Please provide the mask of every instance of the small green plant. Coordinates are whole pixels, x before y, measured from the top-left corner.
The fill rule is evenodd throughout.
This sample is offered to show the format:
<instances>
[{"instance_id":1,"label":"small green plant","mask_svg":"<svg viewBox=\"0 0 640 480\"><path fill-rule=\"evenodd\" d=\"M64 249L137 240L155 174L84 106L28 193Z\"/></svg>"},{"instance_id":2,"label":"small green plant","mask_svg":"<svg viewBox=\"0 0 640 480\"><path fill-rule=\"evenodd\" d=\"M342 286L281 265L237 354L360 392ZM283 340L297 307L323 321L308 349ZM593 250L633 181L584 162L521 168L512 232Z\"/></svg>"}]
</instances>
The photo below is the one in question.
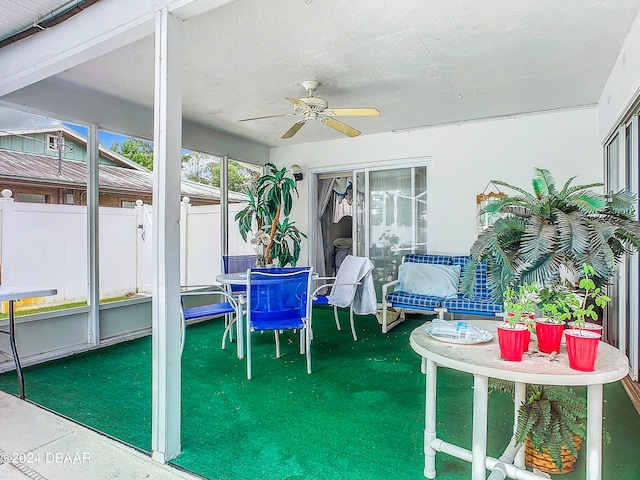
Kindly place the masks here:
<instances>
[{"instance_id":1,"label":"small green plant","mask_svg":"<svg viewBox=\"0 0 640 480\"><path fill-rule=\"evenodd\" d=\"M594 267L585 263L582 267L582 276L579 283L579 288L584 290L581 300L577 297L570 301L575 326L579 328L584 328L587 317L598 321L598 314L595 310L595 306L602 308L606 307L607 303L611 301L611 298L602 293L601 288L597 287L592 278L594 274ZM590 298L594 303L589 303Z\"/></svg>"},{"instance_id":2,"label":"small green plant","mask_svg":"<svg viewBox=\"0 0 640 480\"><path fill-rule=\"evenodd\" d=\"M570 284L566 281L554 282L551 286L540 289L540 301L538 305L541 311L542 317L549 323L561 323L566 320L570 320L572 316L572 305L575 305L576 295L572 290Z\"/></svg>"},{"instance_id":3,"label":"small green plant","mask_svg":"<svg viewBox=\"0 0 640 480\"><path fill-rule=\"evenodd\" d=\"M505 311L507 320L510 326L523 322L531 329L532 320L531 317L534 313L536 304L539 299L538 292L538 286L535 284L528 284L520 285L516 287L507 286L503 294L503 307Z\"/></svg>"}]
</instances>

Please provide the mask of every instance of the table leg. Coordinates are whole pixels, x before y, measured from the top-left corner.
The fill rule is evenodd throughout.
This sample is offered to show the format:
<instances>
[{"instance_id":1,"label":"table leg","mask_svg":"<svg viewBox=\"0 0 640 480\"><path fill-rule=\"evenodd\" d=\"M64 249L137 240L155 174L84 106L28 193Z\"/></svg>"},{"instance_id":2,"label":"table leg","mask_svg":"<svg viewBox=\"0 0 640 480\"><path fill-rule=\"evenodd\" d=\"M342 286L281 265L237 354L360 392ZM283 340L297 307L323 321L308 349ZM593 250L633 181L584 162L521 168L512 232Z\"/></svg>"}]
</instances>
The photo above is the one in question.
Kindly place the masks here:
<instances>
[{"instance_id":1,"label":"table leg","mask_svg":"<svg viewBox=\"0 0 640 480\"><path fill-rule=\"evenodd\" d=\"M517 428L518 416L518 410L522 403L524 403L526 398L526 383L515 382L514 387L514 428L513 432L515 436ZM524 458L525 449L521 448L518 453L514 459L514 466L521 468L525 468L525 456Z\"/></svg>"},{"instance_id":2,"label":"table leg","mask_svg":"<svg viewBox=\"0 0 640 480\"><path fill-rule=\"evenodd\" d=\"M236 326L237 356L240 360L244 358L244 344L245 346L244 328L245 320L243 314L243 306L238 301L238 307L236 313Z\"/></svg>"},{"instance_id":3,"label":"table leg","mask_svg":"<svg viewBox=\"0 0 640 480\"><path fill-rule=\"evenodd\" d=\"M436 404L437 372L437 367L436 362L426 359L426 388L425 419L424 446L425 461L424 476L430 479L436 478L435 462L436 452L430 445L432 441L436 439Z\"/></svg>"},{"instance_id":4,"label":"table leg","mask_svg":"<svg viewBox=\"0 0 640 480\"><path fill-rule=\"evenodd\" d=\"M12 351L16 367L16 371L18 379L19 386L20 398L24 400L25 398L25 392L24 379L16 344L15 339L15 328L14 305L14 301L9 299L9 330L10 344Z\"/></svg>"},{"instance_id":5,"label":"table leg","mask_svg":"<svg viewBox=\"0 0 640 480\"><path fill-rule=\"evenodd\" d=\"M488 395L488 377L474 374L473 424L472 447L472 480L484 480L486 477L486 464L487 427Z\"/></svg>"},{"instance_id":6,"label":"table leg","mask_svg":"<svg viewBox=\"0 0 640 480\"><path fill-rule=\"evenodd\" d=\"M587 432L586 445L587 449L586 454L586 480L600 480L602 472L602 416L603 388L602 384L597 384L587 386Z\"/></svg>"}]
</instances>

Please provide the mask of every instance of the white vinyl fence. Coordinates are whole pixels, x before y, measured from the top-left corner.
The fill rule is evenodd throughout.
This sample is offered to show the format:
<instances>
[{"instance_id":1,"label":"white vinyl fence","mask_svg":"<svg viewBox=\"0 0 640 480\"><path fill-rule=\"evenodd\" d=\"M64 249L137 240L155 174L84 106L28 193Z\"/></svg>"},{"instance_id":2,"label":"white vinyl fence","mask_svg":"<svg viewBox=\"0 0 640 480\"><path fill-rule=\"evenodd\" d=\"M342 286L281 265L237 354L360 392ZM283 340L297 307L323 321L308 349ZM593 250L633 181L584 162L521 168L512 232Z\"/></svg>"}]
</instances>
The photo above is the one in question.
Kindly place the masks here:
<instances>
[{"instance_id":1,"label":"white vinyl fence","mask_svg":"<svg viewBox=\"0 0 640 480\"><path fill-rule=\"evenodd\" d=\"M85 206L39 204L15 202L6 189L0 201L0 283L8 285L42 285L57 288L57 296L37 300L37 302L57 303L87 300L87 210ZM140 205L133 209L100 207L99 213L100 297L151 292L151 216L152 206ZM183 202L181 208L181 284L212 284L221 270L220 219L220 205L193 206ZM229 254L252 253L252 247L240 238L234 216L245 205L233 204L229 206Z\"/></svg>"}]
</instances>

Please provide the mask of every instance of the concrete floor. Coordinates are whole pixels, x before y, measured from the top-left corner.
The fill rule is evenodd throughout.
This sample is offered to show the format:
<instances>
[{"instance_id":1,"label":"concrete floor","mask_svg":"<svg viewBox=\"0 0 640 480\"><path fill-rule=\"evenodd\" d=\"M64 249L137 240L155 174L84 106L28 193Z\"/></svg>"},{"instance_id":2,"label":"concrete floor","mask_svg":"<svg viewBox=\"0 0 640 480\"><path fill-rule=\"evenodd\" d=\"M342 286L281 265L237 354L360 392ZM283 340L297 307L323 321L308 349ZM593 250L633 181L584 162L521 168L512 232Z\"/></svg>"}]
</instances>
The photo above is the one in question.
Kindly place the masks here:
<instances>
[{"instance_id":1,"label":"concrete floor","mask_svg":"<svg viewBox=\"0 0 640 480\"><path fill-rule=\"evenodd\" d=\"M182 471L168 465L162 465L152 461L150 457L136 450L75 423L60 417L35 405L0 391L0 480L81 480L118 479L135 480L139 479L168 480L179 479L190 480L203 478Z\"/></svg>"}]
</instances>

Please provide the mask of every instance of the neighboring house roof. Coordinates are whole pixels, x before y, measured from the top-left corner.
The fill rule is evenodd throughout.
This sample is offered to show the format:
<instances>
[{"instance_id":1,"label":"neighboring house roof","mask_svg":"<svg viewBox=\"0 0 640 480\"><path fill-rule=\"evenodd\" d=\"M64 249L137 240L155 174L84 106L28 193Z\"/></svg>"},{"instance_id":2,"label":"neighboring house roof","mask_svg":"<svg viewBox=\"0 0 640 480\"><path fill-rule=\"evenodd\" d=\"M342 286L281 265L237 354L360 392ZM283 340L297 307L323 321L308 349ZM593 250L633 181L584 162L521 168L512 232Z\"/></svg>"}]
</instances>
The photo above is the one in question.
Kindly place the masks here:
<instances>
[{"instance_id":1,"label":"neighboring house roof","mask_svg":"<svg viewBox=\"0 0 640 480\"><path fill-rule=\"evenodd\" d=\"M86 187L87 179L87 166L85 162L62 159L60 174L58 176L58 160L49 156L26 153L0 149L0 178L5 178L32 184L40 184L66 186L79 188ZM119 192L153 194L153 172L146 170L134 170L127 168L105 165L99 165L99 187L102 192ZM195 199L220 200L220 189L215 187L187 180L181 180L181 194ZM229 200L237 202L246 200L246 195L234 192L229 192Z\"/></svg>"},{"instance_id":2,"label":"neighboring house roof","mask_svg":"<svg viewBox=\"0 0 640 480\"><path fill-rule=\"evenodd\" d=\"M70 138L86 147L87 139L79 133L61 123L56 125L17 129L8 129L0 130L0 136L21 135L27 135L37 133L49 133L56 134L58 130L61 130L67 140ZM108 158L129 168L148 172L149 170L143 166L100 144L99 147L100 154Z\"/></svg>"}]
</instances>

